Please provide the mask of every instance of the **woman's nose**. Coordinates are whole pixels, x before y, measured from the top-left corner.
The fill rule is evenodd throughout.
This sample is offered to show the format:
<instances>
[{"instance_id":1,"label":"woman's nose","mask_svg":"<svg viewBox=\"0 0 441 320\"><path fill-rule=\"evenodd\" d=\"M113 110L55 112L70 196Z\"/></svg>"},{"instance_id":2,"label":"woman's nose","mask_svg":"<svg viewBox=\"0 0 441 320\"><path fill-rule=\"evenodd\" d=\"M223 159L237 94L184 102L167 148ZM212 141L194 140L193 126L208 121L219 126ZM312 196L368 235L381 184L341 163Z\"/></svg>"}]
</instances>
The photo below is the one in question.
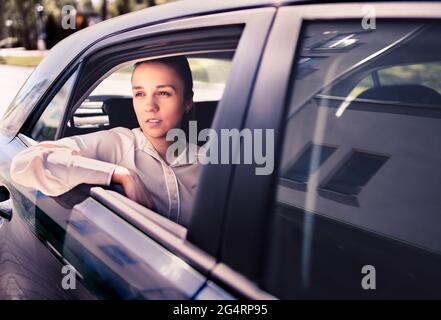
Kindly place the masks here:
<instances>
[{"instance_id":1,"label":"woman's nose","mask_svg":"<svg viewBox=\"0 0 441 320\"><path fill-rule=\"evenodd\" d=\"M152 95L146 97L144 108L146 112L156 112L160 109L159 108L157 104L157 103Z\"/></svg>"}]
</instances>

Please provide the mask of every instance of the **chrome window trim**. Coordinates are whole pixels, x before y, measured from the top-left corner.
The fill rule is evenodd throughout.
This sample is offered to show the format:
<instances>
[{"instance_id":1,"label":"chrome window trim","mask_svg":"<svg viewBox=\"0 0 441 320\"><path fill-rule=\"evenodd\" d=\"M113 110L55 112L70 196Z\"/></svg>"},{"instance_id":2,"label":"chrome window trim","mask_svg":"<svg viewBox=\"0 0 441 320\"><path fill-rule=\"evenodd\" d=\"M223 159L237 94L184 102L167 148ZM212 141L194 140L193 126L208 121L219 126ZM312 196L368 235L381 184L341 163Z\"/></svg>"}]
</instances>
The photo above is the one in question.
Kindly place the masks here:
<instances>
[{"instance_id":1,"label":"chrome window trim","mask_svg":"<svg viewBox=\"0 0 441 320\"><path fill-rule=\"evenodd\" d=\"M114 214L127 221L132 226L141 231L145 237L153 239L172 253L184 259L193 267L205 274L212 270L216 263L215 259L185 240L183 236L186 231L183 227L176 225L171 221L164 221L161 216L151 218L157 214L152 212L149 216L140 213L139 206L134 202L132 206L128 204L130 200L124 198L113 191L105 190L100 187L93 187L90 192L92 198L108 208ZM141 206L144 211L149 210ZM173 225L175 232L171 231Z\"/></svg>"}]
</instances>

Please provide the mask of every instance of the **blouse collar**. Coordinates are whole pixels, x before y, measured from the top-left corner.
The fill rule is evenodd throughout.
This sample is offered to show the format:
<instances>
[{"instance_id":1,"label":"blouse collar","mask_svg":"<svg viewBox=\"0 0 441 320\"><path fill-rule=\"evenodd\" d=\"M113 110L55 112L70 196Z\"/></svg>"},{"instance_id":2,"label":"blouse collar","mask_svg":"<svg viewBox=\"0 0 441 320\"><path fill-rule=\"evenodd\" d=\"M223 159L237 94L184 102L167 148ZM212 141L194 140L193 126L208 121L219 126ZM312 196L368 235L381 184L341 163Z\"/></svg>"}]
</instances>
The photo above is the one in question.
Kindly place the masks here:
<instances>
[{"instance_id":1,"label":"blouse collar","mask_svg":"<svg viewBox=\"0 0 441 320\"><path fill-rule=\"evenodd\" d=\"M194 144L188 143L185 140L185 145L180 146L177 150L184 150L178 155L173 154L170 164L169 164L162 158L154 147L151 143L145 136L140 128L136 128L131 131L133 131L138 141L138 145L140 149L147 153L158 161L168 166L172 167L176 167L180 166L193 164L197 163L202 156L200 147ZM194 153L196 155L191 158L190 152ZM177 143L182 143L180 139Z\"/></svg>"}]
</instances>

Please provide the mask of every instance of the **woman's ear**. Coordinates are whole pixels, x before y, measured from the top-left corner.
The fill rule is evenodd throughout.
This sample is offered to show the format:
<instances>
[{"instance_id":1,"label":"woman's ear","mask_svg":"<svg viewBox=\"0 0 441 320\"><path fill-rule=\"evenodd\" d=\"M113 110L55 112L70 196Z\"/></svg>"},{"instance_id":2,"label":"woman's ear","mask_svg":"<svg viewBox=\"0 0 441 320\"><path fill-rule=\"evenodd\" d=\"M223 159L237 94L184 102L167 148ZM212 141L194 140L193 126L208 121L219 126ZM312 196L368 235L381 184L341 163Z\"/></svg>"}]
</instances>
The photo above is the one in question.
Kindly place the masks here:
<instances>
[{"instance_id":1,"label":"woman's ear","mask_svg":"<svg viewBox=\"0 0 441 320\"><path fill-rule=\"evenodd\" d=\"M192 91L191 97L187 98L185 102L185 113L189 114L193 107L193 93Z\"/></svg>"}]
</instances>

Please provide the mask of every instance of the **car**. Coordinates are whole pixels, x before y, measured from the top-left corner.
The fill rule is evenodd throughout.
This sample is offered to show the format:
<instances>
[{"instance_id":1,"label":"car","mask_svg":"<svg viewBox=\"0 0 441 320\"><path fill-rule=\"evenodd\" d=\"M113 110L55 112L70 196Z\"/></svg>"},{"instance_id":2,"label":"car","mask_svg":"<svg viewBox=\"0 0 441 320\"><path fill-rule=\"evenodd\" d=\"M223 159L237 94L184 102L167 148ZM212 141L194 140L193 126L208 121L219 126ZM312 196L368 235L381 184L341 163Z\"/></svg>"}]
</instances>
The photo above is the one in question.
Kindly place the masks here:
<instances>
[{"instance_id":1,"label":"car","mask_svg":"<svg viewBox=\"0 0 441 320\"><path fill-rule=\"evenodd\" d=\"M127 14L78 31L55 46L30 76L0 120L0 266L0 299L419 299L441 299L441 168L441 41L441 4L436 2L320 3L301 1L247 0L214 2L180 1ZM135 128L137 124L131 105L130 74L134 63L144 59L185 54L190 63L195 85L195 104L189 119L197 121L198 130L211 129L220 136L224 130L263 130L271 133L264 142L272 169L264 174L256 174L263 165L254 145L253 162L210 163L203 167L191 219L185 226L127 199L117 187L81 185L58 197L47 196L39 191L16 184L10 177L11 160L17 153L36 143L118 127ZM231 146L232 158L243 156L249 146L244 133L238 144Z\"/></svg>"}]
</instances>

